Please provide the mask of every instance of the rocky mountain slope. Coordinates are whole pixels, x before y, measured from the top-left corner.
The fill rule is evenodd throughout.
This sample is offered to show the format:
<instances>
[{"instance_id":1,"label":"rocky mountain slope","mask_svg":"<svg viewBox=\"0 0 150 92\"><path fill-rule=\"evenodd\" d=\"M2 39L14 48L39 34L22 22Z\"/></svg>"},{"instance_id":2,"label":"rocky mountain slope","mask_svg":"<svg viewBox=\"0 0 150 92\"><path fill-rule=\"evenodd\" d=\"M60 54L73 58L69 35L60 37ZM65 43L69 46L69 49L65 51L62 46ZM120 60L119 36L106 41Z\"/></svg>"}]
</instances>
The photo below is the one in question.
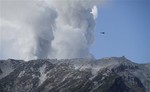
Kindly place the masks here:
<instances>
[{"instance_id":1,"label":"rocky mountain slope","mask_svg":"<svg viewBox=\"0 0 150 92\"><path fill-rule=\"evenodd\" d=\"M0 60L0 92L150 92L150 64L140 64L134 63L124 57L113 57L109 58L105 58L97 60L81 59L64 59L60 60L54 59L32 60L28 62L26 62L19 60Z\"/></svg>"}]
</instances>

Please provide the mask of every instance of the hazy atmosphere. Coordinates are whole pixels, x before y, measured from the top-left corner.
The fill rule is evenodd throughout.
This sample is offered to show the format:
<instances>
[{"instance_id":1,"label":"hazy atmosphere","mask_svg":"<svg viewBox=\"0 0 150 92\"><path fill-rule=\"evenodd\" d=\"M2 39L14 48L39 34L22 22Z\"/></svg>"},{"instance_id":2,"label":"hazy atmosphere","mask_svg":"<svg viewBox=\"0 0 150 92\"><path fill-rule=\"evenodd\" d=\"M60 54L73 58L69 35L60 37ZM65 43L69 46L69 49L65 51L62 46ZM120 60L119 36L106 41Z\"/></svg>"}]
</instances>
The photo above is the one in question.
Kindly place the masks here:
<instances>
[{"instance_id":1,"label":"hazy atmosphere","mask_svg":"<svg viewBox=\"0 0 150 92\"><path fill-rule=\"evenodd\" d=\"M41 0L0 0L0 59L9 59L7 58L30 60L30 59L47 58L67 59L74 58L99 58L115 56L125 56L130 59L134 62L142 63L146 62L150 62L150 25L149 26L150 18L150 0L103 0ZM101 34L102 31L105 34Z\"/></svg>"},{"instance_id":2,"label":"hazy atmosphere","mask_svg":"<svg viewBox=\"0 0 150 92\"><path fill-rule=\"evenodd\" d=\"M0 92L150 92L150 0L0 0Z\"/></svg>"},{"instance_id":3,"label":"hazy atmosphere","mask_svg":"<svg viewBox=\"0 0 150 92\"><path fill-rule=\"evenodd\" d=\"M86 0L88 1L82 0L37 0L1 0L1 54L1 58L6 58L29 59L34 59L39 58L37 59L52 58L62 59L67 58L94 58L92 54L91 54L89 50L94 40L95 19L97 11L97 10L96 6L100 4L100 0Z\"/></svg>"}]
</instances>

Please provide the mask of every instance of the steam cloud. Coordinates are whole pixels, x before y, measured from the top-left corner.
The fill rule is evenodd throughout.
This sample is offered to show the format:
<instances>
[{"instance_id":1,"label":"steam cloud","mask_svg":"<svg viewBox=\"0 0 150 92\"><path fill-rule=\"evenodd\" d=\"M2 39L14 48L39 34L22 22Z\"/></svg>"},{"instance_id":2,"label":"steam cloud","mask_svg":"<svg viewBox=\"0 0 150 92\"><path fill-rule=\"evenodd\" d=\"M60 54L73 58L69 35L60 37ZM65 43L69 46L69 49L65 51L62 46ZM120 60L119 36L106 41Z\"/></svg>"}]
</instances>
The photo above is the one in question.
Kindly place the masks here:
<instances>
[{"instance_id":1,"label":"steam cloud","mask_svg":"<svg viewBox=\"0 0 150 92\"><path fill-rule=\"evenodd\" d=\"M95 19L97 15L97 10L96 6L100 3L100 0L1 0L0 3L0 39L0 58L2 59L11 58L24 59L47 58L59 58L57 59L66 58L93 58L92 54L89 51L90 48L94 40Z\"/></svg>"}]
</instances>

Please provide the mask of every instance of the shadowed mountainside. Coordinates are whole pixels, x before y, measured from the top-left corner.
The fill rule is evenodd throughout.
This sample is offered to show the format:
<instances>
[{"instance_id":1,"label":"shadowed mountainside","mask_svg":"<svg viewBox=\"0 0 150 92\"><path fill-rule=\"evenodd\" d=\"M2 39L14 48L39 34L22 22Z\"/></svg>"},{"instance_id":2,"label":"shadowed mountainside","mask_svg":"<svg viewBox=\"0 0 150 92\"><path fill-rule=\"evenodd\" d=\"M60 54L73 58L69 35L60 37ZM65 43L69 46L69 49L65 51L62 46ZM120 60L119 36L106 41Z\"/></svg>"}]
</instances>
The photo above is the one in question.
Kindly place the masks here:
<instances>
[{"instance_id":1,"label":"shadowed mountainside","mask_svg":"<svg viewBox=\"0 0 150 92\"><path fill-rule=\"evenodd\" d=\"M21 60L15 60L11 59L7 60L0 60L0 92L150 92L150 64L140 64L134 63L124 57L113 57L109 58L105 58L96 60L88 59L64 59L60 60L54 59L43 59L33 60L26 62L25 62Z\"/></svg>"}]
</instances>

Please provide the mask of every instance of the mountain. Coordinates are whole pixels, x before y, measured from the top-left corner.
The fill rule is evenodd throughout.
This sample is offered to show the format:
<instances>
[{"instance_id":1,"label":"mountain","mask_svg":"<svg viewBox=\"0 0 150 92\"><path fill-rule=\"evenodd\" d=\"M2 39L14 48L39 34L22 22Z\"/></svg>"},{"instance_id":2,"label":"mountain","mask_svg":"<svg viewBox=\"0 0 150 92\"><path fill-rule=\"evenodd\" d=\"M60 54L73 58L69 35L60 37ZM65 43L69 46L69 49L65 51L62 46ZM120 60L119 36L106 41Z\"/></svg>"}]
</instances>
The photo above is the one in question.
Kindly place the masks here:
<instances>
[{"instance_id":1,"label":"mountain","mask_svg":"<svg viewBox=\"0 0 150 92\"><path fill-rule=\"evenodd\" d=\"M45 59L31 60L27 62L20 60L15 60L11 59L7 60L0 60L0 92L150 92L150 64L140 64L134 63L124 57L111 57L109 58L104 58L96 60L88 59L64 59L60 60L54 59Z\"/></svg>"},{"instance_id":2,"label":"mountain","mask_svg":"<svg viewBox=\"0 0 150 92\"><path fill-rule=\"evenodd\" d=\"M13 71L14 71L14 69L18 67L20 63L22 63L24 62L20 60L16 60L10 59L8 60L0 60L0 79L6 76Z\"/></svg>"}]
</instances>

